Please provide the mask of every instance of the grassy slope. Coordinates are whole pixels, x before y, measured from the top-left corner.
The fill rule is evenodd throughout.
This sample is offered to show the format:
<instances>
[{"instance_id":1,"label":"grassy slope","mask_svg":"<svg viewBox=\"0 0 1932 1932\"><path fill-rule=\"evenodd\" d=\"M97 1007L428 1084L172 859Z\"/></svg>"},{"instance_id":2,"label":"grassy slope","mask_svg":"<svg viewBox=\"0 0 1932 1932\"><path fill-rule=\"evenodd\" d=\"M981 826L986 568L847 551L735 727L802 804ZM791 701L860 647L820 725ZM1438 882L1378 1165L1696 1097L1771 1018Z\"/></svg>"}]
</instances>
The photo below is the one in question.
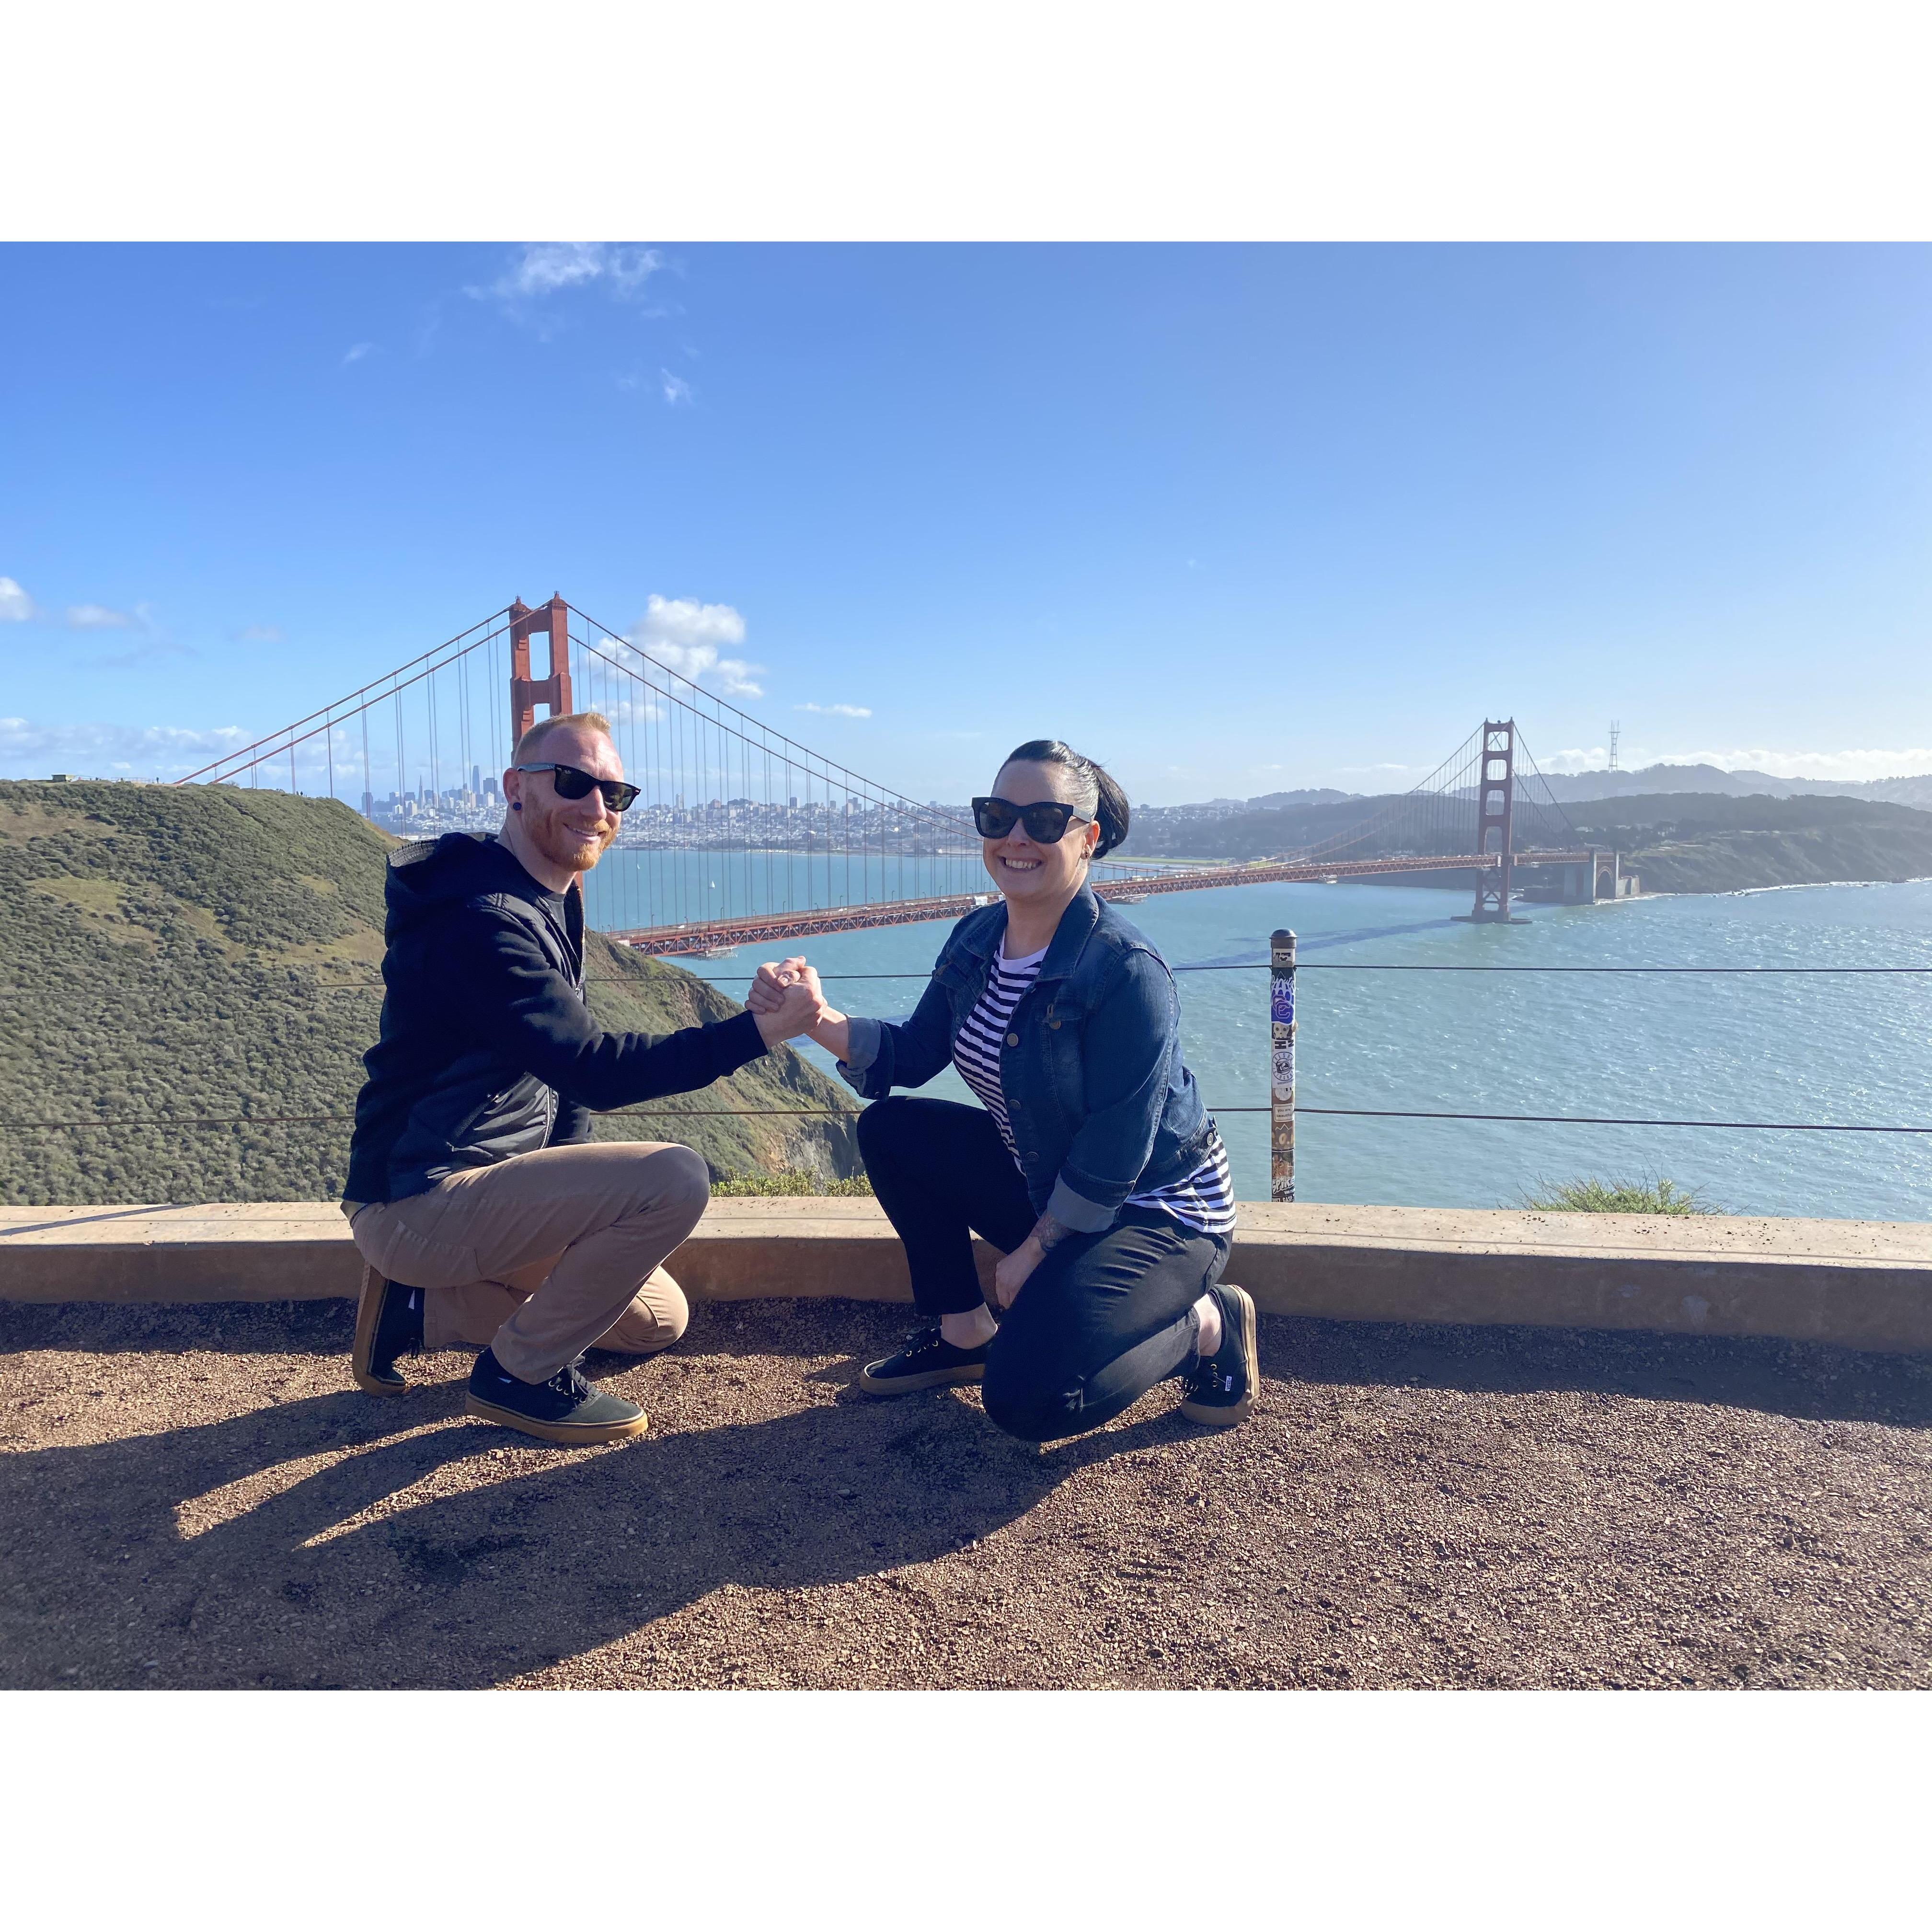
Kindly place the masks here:
<instances>
[{"instance_id":1,"label":"grassy slope","mask_svg":"<svg viewBox=\"0 0 1932 1932\"><path fill-rule=\"evenodd\" d=\"M0 1122L350 1112L379 1013L383 862L388 842L344 805L268 791L94 783L0 784ZM346 1160L346 1125L278 1125L256 1120L239 1128L136 1127L0 1133L0 1202L27 1204L330 1198L339 1191ZM828 1178L857 1171L848 1126L770 1115L750 1119L605 1118L598 1138L680 1138L699 1149L718 1173L802 1169ZM737 1005L688 972L592 940L592 1006L604 1026L657 1031L728 1016ZM856 1102L787 1048L674 1107L774 1108Z\"/></svg>"}]
</instances>

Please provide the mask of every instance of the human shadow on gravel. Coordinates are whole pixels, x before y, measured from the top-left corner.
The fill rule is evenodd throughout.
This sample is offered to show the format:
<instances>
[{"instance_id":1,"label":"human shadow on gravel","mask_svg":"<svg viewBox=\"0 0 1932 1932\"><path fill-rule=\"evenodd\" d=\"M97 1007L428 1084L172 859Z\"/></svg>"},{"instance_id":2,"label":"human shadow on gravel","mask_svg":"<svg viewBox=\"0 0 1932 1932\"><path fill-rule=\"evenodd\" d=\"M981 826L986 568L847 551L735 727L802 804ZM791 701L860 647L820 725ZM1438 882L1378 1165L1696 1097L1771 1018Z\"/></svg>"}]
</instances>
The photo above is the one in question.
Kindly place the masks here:
<instances>
[{"instance_id":1,"label":"human shadow on gravel","mask_svg":"<svg viewBox=\"0 0 1932 1932\"><path fill-rule=\"evenodd\" d=\"M9 1353L50 1348L107 1354L193 1349L224 1354L347 1354L353 1333L355 1304L345 1298L273 1302L176 1304L0 1304L0 1350Z\"/></svg>"},{"instance_id":2,"label":"human shadow on gravel","mask_svg":"<svg viewBox=\"0 0 1932 1932\"><path fill-rule=\"evenodd\" d=\"M599 1450L532 1453L524 1438L461 1418L460 1383L380 1404L348 1392L296 1400L214 1424L85 1447L33 1448L0 1457L0 1516L9 1525L0 1568L6 1685L482 1687L592 1650L729 1584L775 1589L840 1584L950 1552L1014 1521L1085 1464L1190 1432L1170 1414L1040 1450L1001 1436L969 1401L944 1393L862 1406L820 1405L775 1418L648 1436ZM454 1493L430 1493L440 1476L471 1485Z\"/></svg>"},{"instance_id":3,"label":"human shadow on gravel","mask_svg":"<svg viewBox=\"0 0 1932 1932\"><path fill-rule=\"evenodd\" d=\"M1323 1384L1448 1388L1469 1393L1592 1392L1671 1402L1727 1406L1809 1420L1868 1422L1910 1429L1932 1426L1932 1359L1762 1338L1674 1336L1638 1331L1359 1323L1265 1316L1260 1324L1264 1375Z\"/></svg>"}]
</instances>

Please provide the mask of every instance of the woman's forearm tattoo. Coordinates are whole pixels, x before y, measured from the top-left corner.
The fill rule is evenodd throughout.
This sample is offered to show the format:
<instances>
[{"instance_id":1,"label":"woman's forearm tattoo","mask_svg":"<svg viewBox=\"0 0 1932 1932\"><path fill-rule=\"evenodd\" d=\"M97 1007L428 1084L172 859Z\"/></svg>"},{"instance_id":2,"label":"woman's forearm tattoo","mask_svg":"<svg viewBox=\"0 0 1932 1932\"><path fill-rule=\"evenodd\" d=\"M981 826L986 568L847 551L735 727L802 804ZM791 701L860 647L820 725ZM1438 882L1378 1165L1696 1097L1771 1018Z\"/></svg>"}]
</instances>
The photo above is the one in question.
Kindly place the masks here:
<instances>
[{"instance_id":1,"label":"woman's forearm tattoo","mask_svg":"<svg viewBox=\"0 0 1932 1932\"><path fill-rule=\"evenodd\" d=\"M1032 1232L1031 1238L1039 1246L1043 1252L1049 1252L1072 1232L1049 1214L1042 1213Z\"/></svg>"}]
</instances>

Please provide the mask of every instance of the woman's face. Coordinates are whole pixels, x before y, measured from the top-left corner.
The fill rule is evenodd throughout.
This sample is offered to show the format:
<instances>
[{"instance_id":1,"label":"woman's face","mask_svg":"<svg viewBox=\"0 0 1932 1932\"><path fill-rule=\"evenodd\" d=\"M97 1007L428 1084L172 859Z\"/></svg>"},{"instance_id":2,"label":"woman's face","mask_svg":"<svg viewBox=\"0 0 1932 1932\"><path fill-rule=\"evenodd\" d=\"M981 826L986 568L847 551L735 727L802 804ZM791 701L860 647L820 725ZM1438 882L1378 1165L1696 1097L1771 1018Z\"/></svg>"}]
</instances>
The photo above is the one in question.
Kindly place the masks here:
<instances>
[{"instance_id":1,"label":"woman's face","mask_svg":"<svg viewBox=\"0 0 1932 1932\"><path fill-rule=\"evenodd\" d=\"M1097 824L1076 819L1058 842L1040 845L1028 836L1023 820L1018 820L1004 838L982 840L985 867L1003 895L1015 902L1050 902L1057 898L1070 898L1085 869L1084 859L1100 839ZM1051 800L1070 802L1079 809L1076 776L1061 766L1017 761L1004 766L994 783L993 794L1018 807Z\"/></svg>"}]
</instances>

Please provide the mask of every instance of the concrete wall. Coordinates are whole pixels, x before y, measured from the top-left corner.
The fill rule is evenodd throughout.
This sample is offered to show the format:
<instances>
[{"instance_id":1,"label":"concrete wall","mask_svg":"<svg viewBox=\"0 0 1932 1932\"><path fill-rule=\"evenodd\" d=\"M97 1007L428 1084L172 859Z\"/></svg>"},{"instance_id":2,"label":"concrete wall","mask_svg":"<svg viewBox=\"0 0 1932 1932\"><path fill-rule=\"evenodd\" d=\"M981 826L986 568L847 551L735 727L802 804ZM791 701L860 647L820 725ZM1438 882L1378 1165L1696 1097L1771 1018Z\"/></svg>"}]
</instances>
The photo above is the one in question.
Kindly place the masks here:
<instances>
[{"instance_id":1,"label":"concrete wall","mask_svg":"<svg viewBox=\"0 0 1932 1932\"><path fill-rule=\"evenodd\" d=\"M1244 1203L1228 1276L1251 1290L1264 1311L1342 1319L1543 1325L1784 1337L1886 1351L1932 1351L1932 1225L1723 1217L1611 1216ZM35 1302L266 1300L353 1295L362 1267L339 1211L327 1203L178 1208L0 1208L0 1299ZM875 1203L864 1198L719 1200L671 1264L688 1288L713 1299L840 1297L897 1302L910 1300L902 1250Z\"/></svg>"}]
</instances>

